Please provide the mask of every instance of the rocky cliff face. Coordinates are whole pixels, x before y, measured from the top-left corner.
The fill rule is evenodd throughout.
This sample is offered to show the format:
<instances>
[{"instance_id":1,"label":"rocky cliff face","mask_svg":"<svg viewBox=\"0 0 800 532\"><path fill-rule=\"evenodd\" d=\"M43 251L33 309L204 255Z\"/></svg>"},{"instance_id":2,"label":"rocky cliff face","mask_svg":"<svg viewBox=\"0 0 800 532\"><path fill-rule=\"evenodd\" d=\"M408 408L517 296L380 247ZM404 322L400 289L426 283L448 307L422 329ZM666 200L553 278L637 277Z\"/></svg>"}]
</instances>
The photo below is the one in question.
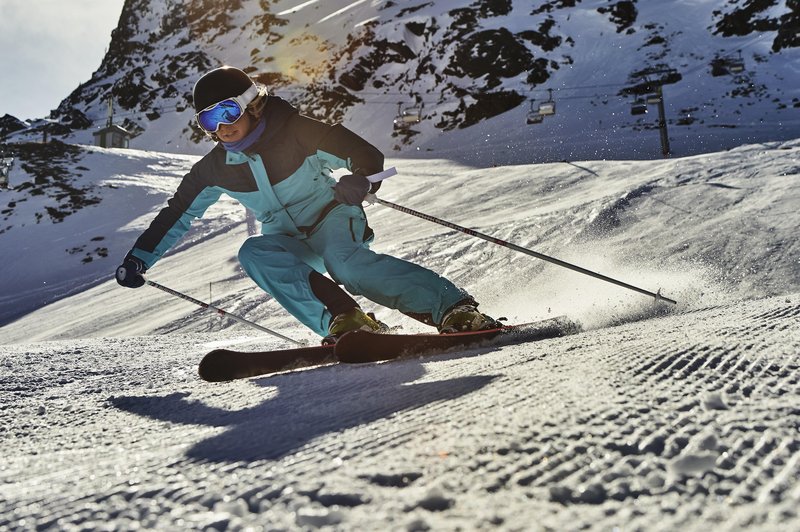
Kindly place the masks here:
<instances>
[{"instance_id":1,"label":"rocky cliff face","mask_svg":"<svg viewBox=\"0 0 800 532\"><path fill-rule=\"evenodd\" d=\"M680 107L672 110L671 124L695 127L716 116L725 98L751 98L739 103L737 128L756 119L744 111L756 102L772 101L776 110L798 107L797 72L776 72L789 60L798 60L800 4L797 0L732 0L691 5L630 0L561 0L526 2L507 0L385 1L354 3L345 0L317 2L250 0L127 0L103 63L94 75L65 99L51 115L64 139L89 142L88 132L105 123L106 99L112 94L115 100L115 121L139 136L137 147L191 152L202 138L192 126L191 88L198 75L220 64L236 64L312 116L329 121L341 121L370 135L380 147L402 153L409 148L437 149L450 137L457 144L471 136L451 133L466 129L512 142L520 137L525 114L553 95L544 90L555 89L561 109L571 105L573 118L542 126L548 137L593 127L606 136L653 127L627 117L628 100L651 91L657 82L681 92ZM743 47L746 71L727 72L731 59ZM709 87L705 81L714 64L729 78ZM392 119L410 107L417 118L392 126ZM767 69L776 71L772 77L762 75Z\"/></svg>"}]
</instances>

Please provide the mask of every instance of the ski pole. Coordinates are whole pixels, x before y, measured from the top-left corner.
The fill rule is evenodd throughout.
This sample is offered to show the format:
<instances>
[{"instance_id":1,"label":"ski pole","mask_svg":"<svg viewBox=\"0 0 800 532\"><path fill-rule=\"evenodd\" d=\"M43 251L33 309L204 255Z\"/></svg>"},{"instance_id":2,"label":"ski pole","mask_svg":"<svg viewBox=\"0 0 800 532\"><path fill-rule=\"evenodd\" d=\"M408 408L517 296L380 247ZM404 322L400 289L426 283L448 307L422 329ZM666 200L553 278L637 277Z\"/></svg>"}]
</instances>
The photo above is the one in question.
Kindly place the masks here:
<instances>
[{"instance_id":1,"label":"ski pole","mask_svg":"<svg viewBox=\"0 0 800 532\"><path fill-rule=\"evenodd\" d=\"M219 314L230 318L241 323L245 324L289 342L298 345L304 345L303 343L288 337L233 314L227 312L208 303L203 302L192 297L155 282L148 279L144 281L149 285L175 296L193 303L208 310L217 312Z\"/></svg>"},{"instance_id":2,"label":"ski pole","mask_svg":"<svg viewBox=\"0 0 800 532\"><path fill-rule=\"evenodd\" d=\"M586 269L514 244L452 223L381 199L369 194L366 201L378 203L385 206L458 231L487 241L558 265L608 282L655 298L656 300L676 304L676 301L661 295L660 290L654 293L607 276Z\"/></svg>"}]
</instances>

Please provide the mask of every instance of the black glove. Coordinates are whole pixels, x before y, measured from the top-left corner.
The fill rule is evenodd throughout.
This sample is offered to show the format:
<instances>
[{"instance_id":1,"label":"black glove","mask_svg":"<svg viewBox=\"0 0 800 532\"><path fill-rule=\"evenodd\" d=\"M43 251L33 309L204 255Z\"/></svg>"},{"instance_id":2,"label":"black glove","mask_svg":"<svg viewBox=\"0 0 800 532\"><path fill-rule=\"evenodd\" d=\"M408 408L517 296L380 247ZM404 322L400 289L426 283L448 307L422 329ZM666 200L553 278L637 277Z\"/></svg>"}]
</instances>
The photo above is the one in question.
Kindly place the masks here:
<instances>
[{"instance_id":1,"label":"black glove","mask_svg":"<svg viewBox=\"0 0 800 532\"><path fill-rule=\"evenodd\" d=\"M334 188L334 198L340 203L348 205L361 205L369 191L370 193L371 183L364 176L356 173L342 176Z\"/></svg>"},{"instance_id":2,"label":"black glove","mask_svg":"<svg viewBox=\"0 0 800 532\"><path fill-rule=\"evenodd\" d=\"M145 285L145 280L142 274L146 273L146 267L142 260L134 256L129 253L125 258L122 264L116 269L116 279L119 284L125 287L132 288L137 288Z\"/></svg>"}]
</instances>

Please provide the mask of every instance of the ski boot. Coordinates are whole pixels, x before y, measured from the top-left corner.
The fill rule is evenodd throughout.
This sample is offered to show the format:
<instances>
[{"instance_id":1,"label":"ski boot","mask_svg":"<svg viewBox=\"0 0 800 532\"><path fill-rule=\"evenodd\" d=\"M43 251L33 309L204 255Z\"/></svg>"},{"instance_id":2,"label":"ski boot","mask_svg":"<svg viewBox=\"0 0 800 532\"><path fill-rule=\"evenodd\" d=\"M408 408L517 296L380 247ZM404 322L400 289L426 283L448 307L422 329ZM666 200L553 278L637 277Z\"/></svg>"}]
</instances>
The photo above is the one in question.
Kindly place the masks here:
<instances>
[{"instance_id":1,"label":"ski boot","mask_svg":"<svg viewBox=\"0 0 800 532\"><path fill-rule=\"evenodd\" d=\"M463 303L455 306L445 313L441 323L438 328L440 334L444 334L469 331L476 331L500 328L503 324L487 315L482 313L477 310L477 304L473 303Z\"/></svg>"},{"instance_id":2,"label":"ski boot","mask_svg":"<svg viewBox=\"0 0 800 532\"><path fill-rule=\"evenodd\" d=\"M356 307L346 313L340 314L333 318L329 326L329 333L322 341L322 345L333 345L343 335L348 332L356 330L363 330L375 332L385 332L390 329L387 325L375 319L374 313L364 313L360 308Z\"/></svg>"}]
</instances>

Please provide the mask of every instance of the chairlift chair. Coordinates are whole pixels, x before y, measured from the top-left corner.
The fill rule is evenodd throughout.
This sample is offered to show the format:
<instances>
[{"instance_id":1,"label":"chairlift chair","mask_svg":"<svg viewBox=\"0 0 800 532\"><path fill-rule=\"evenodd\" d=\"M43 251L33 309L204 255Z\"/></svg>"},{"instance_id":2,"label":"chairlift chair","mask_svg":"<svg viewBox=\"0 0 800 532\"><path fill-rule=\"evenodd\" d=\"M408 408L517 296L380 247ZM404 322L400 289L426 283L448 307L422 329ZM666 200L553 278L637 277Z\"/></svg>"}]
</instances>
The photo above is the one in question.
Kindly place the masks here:
<instances>
[{"instance_id":1,"label":"chairlift chair","mask_svg":"<svg viewBox=\"0 0 800 532\"><path fill-rule=\"evenodd\" d=\"M526 123L529 125L538 124L543 122L544 116L538 112L532 112L527 115Z\"/></svg>"},{"instance_id":2,"label":"chairlift chair","mask_svg":"<svg viewBox=\"0 0 800 532\"><path fill-rule=\"evenodd\" d=\"M637 98L631 105L631 115L642 115L647 113L647 103L645 99L641 98Z\"/></svg>"},{"instance_id":3,"label":"chairlift chair","mask_svg":"<svg viewBox=\"0 0 800 532\"><path fill-rule=\"evenodd\" d=\"M398 103L398 110L396 118L394 120L394 125L397 127L408 127L421 121L421 107L414 106L403 108L402 103Z\"/></svg>"},{"instance_id":4,"label":"chairlift chair","mask_svg":"<svg viewBox=\"0 0 800 532\"><path fill-rule=\"evenodd\" d=\"M661 103L662 99L661 95L657 93L652 93L654 94L648 94L645 99L646 104L657 104Z\"/></svg>"},{"instance_id":5,"label":"chairlift chair","mask_svg":"<svg viewBox=\"0 0 800 532\"><path fill-rule=\"evenodd\" d=\"M745 64L744 60L742 56L741 50L739 50L736 58L728 58L727 63L728 72L732 74L737 74L742 73L745 69Z\"/></svg>"},{"instance_id":6,"label":"chairlift chair","mask_svg":"<svg viewBox=\"0 0 800 532\"><path fill-rule=\"evenodd\" d=\"M535 100L532 99L530 103L530 109L527 115L526 120L526 124L530 125L542 123L545 116L538 112L540 111L534 109Z\"/></svg>"},{"instance_id":7,"label":"chairlift chair","mask_svg":"<svg viewBox=\"0 0 800 532\"><path fill-rule=\"evenodd\" d=\"M539 105L538 110L538 114L545 116L554 115L556 112L555 102L544 102Z\"/></svg>"},{"instance_id":8,"label":"chairlift chair","mask_svg":"<svg viewBox=\"0 0 800 532\"><path fill-rule=\"evenodd\" d=\"M538 105L538 113L543 116L548 116L556 114L556 103L552 97L552 89L548 89L550 95L548 100Z\"/></svg>"},{"instance_id":9,"label":"chairlift chair","mask_svg":"<svg viewBox=\"0 0 800 532\"><path fill-rule=\"evenodd\" d=\"M727 69L729 73L734 74L738 74L742 73L745 69L744 61L740 59L733 59L728 62L728 67Z\"/></svg>"},{"instance_id":10,"label":"chairlift chair","mask_svg":"<svg viewBox=\"0 0 800 532\"><path fill-rule=\"evenodd\" d=\"M408 123L419 123L421 120L421 111L417 108L407 108L402 111L402 121Z\"/></svg>"}]
</instances>

